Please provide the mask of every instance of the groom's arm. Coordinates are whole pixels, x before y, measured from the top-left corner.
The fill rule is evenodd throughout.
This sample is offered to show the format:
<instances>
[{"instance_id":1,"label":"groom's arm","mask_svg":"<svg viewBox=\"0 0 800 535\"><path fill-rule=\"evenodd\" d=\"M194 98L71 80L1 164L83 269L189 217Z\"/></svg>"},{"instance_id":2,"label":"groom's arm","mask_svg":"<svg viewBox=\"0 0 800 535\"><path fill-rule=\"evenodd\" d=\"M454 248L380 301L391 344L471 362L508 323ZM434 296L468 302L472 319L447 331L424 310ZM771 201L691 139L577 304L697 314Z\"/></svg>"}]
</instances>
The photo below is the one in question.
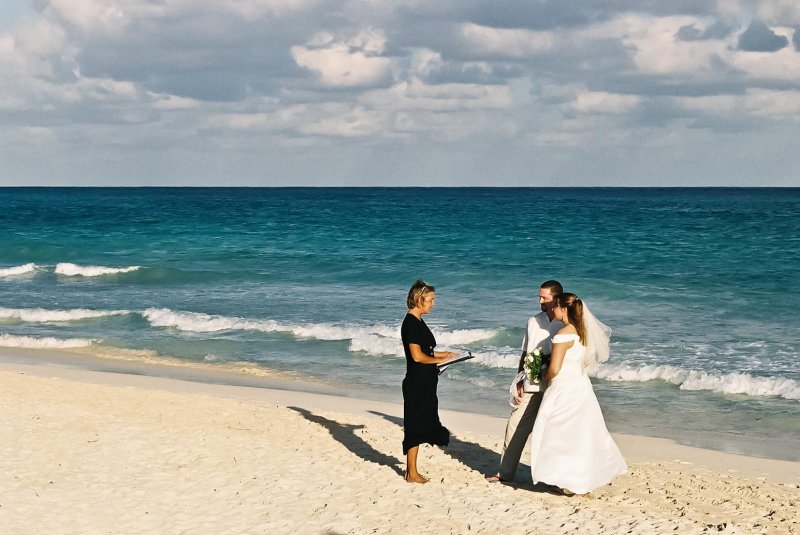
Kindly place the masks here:
<instances>
[{"instance_id":1,"label":"groom's arm","mask_svg":"<svg viewBox=\"0 0 800 535\"><path fill-rule=\"evenodd\" d=\"M518 373L523 371L524 365L524 360L527 355L527 351L523 350L521 354L521 355L518 366Z\"/></svg>"},{"instance_id":2,"label":"groom's arm","mask_svg":"<svg viewBox=\"0 0 800 535\"><path fill-rule=\"evenodd\" d=\"M534 348L540 346L542 342L550 337L550 334L548 330L543 328L538 320L538 316L534 316L529 318L522 344L522 351L518 366L518 373L523 371L524 367L524 360L528 353L528 347Z\"/></svg>"}]
</instances>

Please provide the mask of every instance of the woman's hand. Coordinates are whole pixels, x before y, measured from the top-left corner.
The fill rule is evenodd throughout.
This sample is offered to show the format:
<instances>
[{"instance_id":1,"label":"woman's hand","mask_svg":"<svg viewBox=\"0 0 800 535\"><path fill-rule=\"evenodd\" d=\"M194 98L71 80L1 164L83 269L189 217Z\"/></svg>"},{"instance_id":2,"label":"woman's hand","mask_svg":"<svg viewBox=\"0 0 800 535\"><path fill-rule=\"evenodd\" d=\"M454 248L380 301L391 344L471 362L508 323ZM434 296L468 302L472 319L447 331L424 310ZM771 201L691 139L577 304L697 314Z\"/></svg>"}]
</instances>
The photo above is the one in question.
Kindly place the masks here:
<instances>
[{"instance_id":1,"label":"woman's hand","mask_svg":"<svg viewBox=\"0 0 800 535\"><path fill-rule=\"evenodd\" d=\"M429 356L422 351L420 345L411 343L409 347L412 359L416 362L423 364L437 364L443 360L457 356L456 353L445 351L440 352L436 351L433 352L433 356Z\"/></svg>"}]
</instances>

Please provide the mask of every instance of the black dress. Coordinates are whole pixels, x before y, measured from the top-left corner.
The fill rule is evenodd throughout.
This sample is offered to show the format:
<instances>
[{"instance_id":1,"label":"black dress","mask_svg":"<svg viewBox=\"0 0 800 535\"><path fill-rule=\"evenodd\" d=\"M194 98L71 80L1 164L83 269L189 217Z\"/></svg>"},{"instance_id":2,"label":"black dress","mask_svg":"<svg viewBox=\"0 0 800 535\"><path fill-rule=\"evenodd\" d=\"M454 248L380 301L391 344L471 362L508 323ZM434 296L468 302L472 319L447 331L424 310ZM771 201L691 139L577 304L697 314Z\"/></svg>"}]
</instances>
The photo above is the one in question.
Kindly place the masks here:
<instances>
[{"instance_id":1,"label":"black dress","mask_svg":"<svg viewBox=\"0 0 800 535\"><path fill-rule=\"evenodd\" d=\"M407 372L402 384L404 403L404 430L403 453L407 454L408 450L423 443L445 446L449 443L449 430L441 425L438 414L438 400L437 396L438 370L435 364L424 364L413 361L408 344L418 344L424 354L433 357L436 340L424 321L409 313L402 323L401 336L407 363Z\"/></svg>"}]
</instances>

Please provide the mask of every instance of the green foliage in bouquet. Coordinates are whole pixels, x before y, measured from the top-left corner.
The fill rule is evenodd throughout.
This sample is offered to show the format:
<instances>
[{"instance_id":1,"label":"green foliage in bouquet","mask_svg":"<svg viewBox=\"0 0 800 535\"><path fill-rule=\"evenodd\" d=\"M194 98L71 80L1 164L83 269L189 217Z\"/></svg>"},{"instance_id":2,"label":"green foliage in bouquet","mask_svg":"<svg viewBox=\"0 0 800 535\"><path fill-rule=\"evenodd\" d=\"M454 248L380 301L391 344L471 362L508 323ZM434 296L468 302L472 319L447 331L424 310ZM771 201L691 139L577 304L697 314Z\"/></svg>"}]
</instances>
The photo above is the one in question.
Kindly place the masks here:
<instances>
[{"instance_id":1,"label":"green foliage in bouquet","mask_svg":"<svg viewBox=\"0 0 800 535\"><path fill-rule=\"evenodd\" d=\"M531 352L526 355L524 363L524 367L530 383L539 383L540 381L542 371L546 364L546 357L543 353L541 348L537 347Z\"/></svg>"}]
</instances>

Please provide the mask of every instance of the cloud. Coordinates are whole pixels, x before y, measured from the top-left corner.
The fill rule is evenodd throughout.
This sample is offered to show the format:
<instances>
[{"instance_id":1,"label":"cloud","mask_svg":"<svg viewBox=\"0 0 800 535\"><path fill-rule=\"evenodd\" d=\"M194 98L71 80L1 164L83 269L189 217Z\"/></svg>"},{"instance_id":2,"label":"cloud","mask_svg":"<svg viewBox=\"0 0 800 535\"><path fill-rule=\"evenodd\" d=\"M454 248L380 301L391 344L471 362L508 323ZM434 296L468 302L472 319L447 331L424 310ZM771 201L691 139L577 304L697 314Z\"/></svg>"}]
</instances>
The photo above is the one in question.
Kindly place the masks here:
<instances>
[{"instance_id":1,"label":"cloud","mask_svg":"<svg viewBox=\"0 0 800 535\"><path fill-rule=\"evenodd\" d=\"M631 111L639 105L641 101L640 97L632 95L622 95L603 92L597 92L581 91L577 96L571 107L576 111L583 113L614 114L623 114Z\"/></svg>"},{"instance_id":2,"label":"cloud","mask_svg":"<svg viewBox=\"0 0 800 535\"><path fill-rule=\"evenodd\" d=\"M738 47L739 50L755 52L774 52L788 46L788 39L784 36L778 35L763 22L758 20L753 20L745 31L739 36Z\"/></svg>"},{"instance_id":3,"label":"cloud","mask_svg":"<svg viewBox=\"0 0 800 535\"><path fill-rule=\"evenodd\" d=\"M318 33L303 46L293 46L290 53L297 64L316 73L323 84L336 87L358 87L380 85L390 79L392 60L381 55L384 50L386 39L382 32L366 28L350 39L344 40L334 40L334 36L327 32Z\"/></svg>"},{"instance_id":4,"label":"cloud","mask_svg":"<svg viewBox=\"0 0 800 535\"><path fill-rule=\"evenodd\" d=\"M387 110L412 110L447 111L485 109L507 109L513 104L508 87L502 86L471 84L444 84L428 85L415 79L408 82L402 82L384 90L378 90L366 92L358 100L363 103L367 103L376 108Z\"/></svg>"},{"instance_id":5,"label":"cloud","mask_svg":"<svg viewBox=\"0 0 800 535\"><path fill-rule=\"evenodd\" d=\"M679 37L681 32L686 33L685 27L692 26L693 19L685 17L663 17L655 20L639 16L630 15L618 22L620 38L633 52L633 60L641 73L653 75L677 75L694 79L711 74L719 68L719 59L725 55L727 47L725 42L718 40L703 40L695 39L687 41Z\"/></svg>"},{"instance_id":6,"label":"cloud","mask_svg":"<svg viewBox=\"0 0 800 535\"><path fill-rule=\"evenodd\" d=\"M678 104L687 110L721 116L735 115L740 116L750 116L762 118L784 118L796 123L800 121L800 91L785 91L751 90L743 95L724 95L677 99Z\"/></svg>"},{"instance_id":7,"label":"cloud","mask_svg":"<svg viewBox=\"0 0 800 535\"><path fill-rule=\"evenodd\" d=\"M143 176L153 181L219 180L219 172L258 184L281 180L293 184L298 174L326 183L357 181L359 176L427 183L426 172L478 184L501 169L513 183L531 183L531 161L555 183L596 166L635 183L637 170L672 166L670 154L697 154L686 168L724 182L720 168L744 174L751 163L739 160L738 139L783 148L785 169L797 168L787 132L795 131L800 77L800 4L792 0L676 0L613 0L603 3L503 0L490 4L468 0L193 0L41 0L38 9L0 36L0 180L82 180L83 174L110 181ZM91 147L92 167L76 156ZM720 150L694 153L703 144Z\"/></svg>"},{"instance_id":8,"label":"cloud","mask_svg":"<svg viewBox=\"0 0 800 535\"><path fill-rule=\"evenodd\" d=\"M460 33L465 45L473 57L484 58L488 57L503 58L522 58L532 55L546 53L552 48L554 39L550 32L545 32L522 29L513 29L493 28L469 23L461 26Z\"/></svg>"},{"instance_id":9,"label":"cloud","mask_svg":"<svg viewBox=\"0 0 800 535\"><path fill-rule=\"evenodd\" d=\"M129 19L126 15L123 7L130 9L141 5L141 2L114 2L110 0L49 0L45 9L47 13L82 31L98 31L108 33L119 31L128 23Z\"/></svg>"},{"instance_id":10,"label":"cloud","mask_svg":"<svg viewBox=\"0 0 800 535\"><path fill-rule=\"evenodd\" d=\"M722 19L716 19L710 24L703 26L702 23L692 23L681 27L676 34L677 39L685 41L710 40L722 40L728 37L738 29L736 23Z\"/></svg>"},{"instance_id":11,"label":"cloud","mask_svg":"<svg viewBox=\"0 0 800 535\"><path fill-rule=\"evenodd\" d=\"M762 0L757 3L757 15L762 20L775 24L779 23L790 26L796 26L800 25L800 4L794 0Z\"/></svg>"}]
</instances>

